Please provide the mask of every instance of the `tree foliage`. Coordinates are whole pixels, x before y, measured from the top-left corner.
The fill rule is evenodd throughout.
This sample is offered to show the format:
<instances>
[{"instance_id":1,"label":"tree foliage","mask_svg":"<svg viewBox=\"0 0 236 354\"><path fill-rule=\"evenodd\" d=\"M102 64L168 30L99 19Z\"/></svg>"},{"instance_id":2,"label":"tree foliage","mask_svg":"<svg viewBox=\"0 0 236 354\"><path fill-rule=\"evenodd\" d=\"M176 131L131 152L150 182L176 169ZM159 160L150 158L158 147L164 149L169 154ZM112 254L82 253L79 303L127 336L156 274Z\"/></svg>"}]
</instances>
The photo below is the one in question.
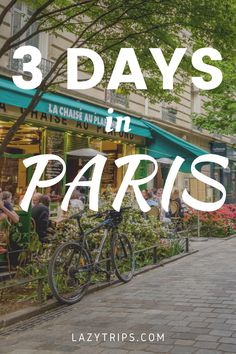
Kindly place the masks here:
<instances>
[{"instance_id":1,"label":"tree foliage","mask_svg":"<svg viewBox=\"0 0 236 354\"><path fill-rule=\"evenodd\" d=\"M210 131L211 132L219 133L223 133L228 135L232 135L236 134L236 100L235 102L236 85L235 55L232 55L232 57L227 58L222 62L220 66L224 76L222 84L214 90L204 93L208 100L204 103L205 113L201 115L195 115L194 120L197 125Z\"/></svg>"}]
</instances>

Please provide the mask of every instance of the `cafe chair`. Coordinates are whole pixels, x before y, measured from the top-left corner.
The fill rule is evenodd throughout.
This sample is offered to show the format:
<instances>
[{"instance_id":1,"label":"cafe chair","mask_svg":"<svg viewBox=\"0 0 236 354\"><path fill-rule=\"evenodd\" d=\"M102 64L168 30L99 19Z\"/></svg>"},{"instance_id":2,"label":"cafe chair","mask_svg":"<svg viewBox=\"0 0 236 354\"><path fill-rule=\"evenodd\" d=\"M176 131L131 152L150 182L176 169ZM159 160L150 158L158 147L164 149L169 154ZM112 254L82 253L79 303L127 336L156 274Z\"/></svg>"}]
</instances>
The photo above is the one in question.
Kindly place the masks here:
<instances>
[{"instance_id":1,"label":"cafe chair","mask_svg":"<svg viewBox=\"0 0 236 354\"><path fill-rule=\"evenodd\" d=\"M9 274L11 273L11 266L10 262L9 249L7 241L1 241L0 244L0 255L5 255L7 264L7 266ZM8 236L5 231L0 231L0 240L7 240L8 238ZM6 262L0 261L0 263L4 264Z\"/></svg>"},{"instance_id":2,"label":"cafe chair","mask_svg":"<svg viewBox=\"0 0 236 354\"><path fill-rule=\"evenodd\" d=\"M151 209L146 213L148 217L151 216L155 217L156 219L160 219L160 209L156 206L151 206Z\"/></svg>"},{"instance_id":3,"label":"cafe chair","mask_svg":"<svg viewBox=\"0 0 236 354\"><path fill-rule=\"evenodd\" d=\"M172 200L170 202L170 206L169 206L172 218L173 217L178 217L179 215L180 207L178 203L176 201Z\"/></svg>"}]
</instances>

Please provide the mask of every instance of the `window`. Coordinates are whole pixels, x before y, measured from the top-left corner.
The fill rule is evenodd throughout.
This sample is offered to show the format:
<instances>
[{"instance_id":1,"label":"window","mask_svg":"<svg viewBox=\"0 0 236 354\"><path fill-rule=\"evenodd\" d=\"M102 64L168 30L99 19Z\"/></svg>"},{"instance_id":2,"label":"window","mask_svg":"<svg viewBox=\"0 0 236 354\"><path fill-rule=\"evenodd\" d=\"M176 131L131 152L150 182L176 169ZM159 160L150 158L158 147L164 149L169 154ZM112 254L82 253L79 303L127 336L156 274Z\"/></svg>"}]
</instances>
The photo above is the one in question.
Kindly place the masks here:
<instances>
[{"instance_id":1,"label":"window","mask_svg":"<svg viewBox=\"0 0 236 354\"><path fill-rule=\"evenodd\" d=\"M105 93L105 98L106 102L108 102L112 104L120 105L121 106L128 107L129 105L129 99L128 95L121 91L123 90L119 89L117 90L106 90Z\"/></svg>"},{"instance_id":2,"label":"window","mask_svg":"<svg viewBox=\"0 0 236 354\"><path fill-rule=\"evenodd\" d=\"M26 41L20 44L20 46L26 45L30 45L36 47L40 50L42 54L42 58L46 58L48 54L48 37L47 33L43 33L37 34L27 40L27 37L29 36L37 30L37 24L36 22L32 24L22 36L21 39L26 39ZM27 20L27 19L31 17L34 11L24 3L18 1L13 8L12 13L11 30L13 35L19 31L23 27ZM17 48L15 48L10 55L9 65L10 69L18 72L22 72L22 61L18 60L12 60L13 51ZM51 66L51 62L45 59L42 59L41 65L39 66L42 71L44 77L50 69Z\"/></svg>"},{"instance_id":3,"label":"window","mask_svg":"<svg viewBox=\"0 0 236 354\"><path fill-rule=\"evenodd\" d=\"M201 98L199 94L199 89L194 86L194 84L192 84L191 87L191 114L200 114L201 112ZM202 131L202 129L194 124L192 124L192 128L195 130Z\"/></svg>"},{"instance_id":4,"label":"window","mask_svg":"<svg viewBox=\"0 0 236 354\"><path fill-rule=\"evenodd\" d=\"M32 9L31 9L24 4L22 3L17 3L14 7L12 11L12 33L13 35L19 31L24 25L28 18L30 18L33 12ZM30 45L34 46L38 48L40 47L40 38L39 34L38 34L28 40L26 40L25 45ZM24 34L23 33L22 40L24 37L26 38L37 30L37 23L33 23Z\"/></svg>"},{"instance_id":5,"label":"window","mask_svg":"<svg viewBox=\"0 0 236 354\"><path fill-rule=\"evenodd\" d=\"M191 87L191 112L194 113L200 114L201 112L201 99L199 93L199 89L197 88L192 84Z\"/></svg>"},{"instance_id":6,"label":"window","mask_svg":"<svg viewBox=\"0 0 236 354\"><path fill-rule=\"evenodd\" d=\"M164 120L172 123L176 123L177 109L173 107L169 107L164 105L162 105L161 113L162 115L162 120Z\"/></svg>"}]
</instances>

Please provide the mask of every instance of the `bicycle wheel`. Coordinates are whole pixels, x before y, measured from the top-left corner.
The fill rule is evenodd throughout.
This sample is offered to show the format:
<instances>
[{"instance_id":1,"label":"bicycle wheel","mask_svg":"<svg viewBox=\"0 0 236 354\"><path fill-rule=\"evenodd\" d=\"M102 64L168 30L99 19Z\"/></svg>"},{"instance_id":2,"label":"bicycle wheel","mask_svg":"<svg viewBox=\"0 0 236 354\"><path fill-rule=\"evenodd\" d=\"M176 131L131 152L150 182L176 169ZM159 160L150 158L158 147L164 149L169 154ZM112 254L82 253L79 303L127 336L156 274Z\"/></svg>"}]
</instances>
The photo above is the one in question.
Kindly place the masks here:
<instances>
[{"instance_id":1,"label":"bicycle wheel","mask_svg":"<svg viewBox=\"0 0 236 354\"><path fill-rule=\"evenodd\" d=\"M59 246L55 251L49 263L48 276L49 285L53 294L59 302L68 304L72 304L78 302L83 296L85 292L89 285L91 274L91 264L89 256L85 249L78 244L74 242L68 242Z\"/></svg>"},{"instance_id":2,"label":"bicycle wheel","mask_svg":"<svg viewBox=\"0 0 236 354\"><path fill-rule=\"evenodd\" d=\"M126 235L122 234L120 234L117 232L113 232L111 239L111 258L113 266L115 270L115 273L119 280L123 282L127 282L131 280L133 276L135 267L133 248L129 240Z\"/></svg>"}]
</instances>

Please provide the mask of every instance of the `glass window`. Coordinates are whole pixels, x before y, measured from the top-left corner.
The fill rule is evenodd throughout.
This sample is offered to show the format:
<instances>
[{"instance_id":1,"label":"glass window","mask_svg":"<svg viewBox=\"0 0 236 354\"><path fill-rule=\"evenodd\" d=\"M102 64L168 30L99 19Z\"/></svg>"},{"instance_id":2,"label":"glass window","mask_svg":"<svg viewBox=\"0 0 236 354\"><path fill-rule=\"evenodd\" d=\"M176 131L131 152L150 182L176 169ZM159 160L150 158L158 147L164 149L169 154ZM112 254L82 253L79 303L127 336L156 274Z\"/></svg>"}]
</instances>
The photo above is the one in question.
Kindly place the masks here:
<instances>
[{"instance_id":1,"label":"glass window","mask_svg":"<svg viewBox=\"0 0 236 354\"><path fill-rule=\"evenodd\" d=\"M26 125L22 125L21 127L14 136L7 148L6 151L9 155L0 159L0 186L2 190L11 191L15 205L19 206L19 201L25 193L28 183L29 169L26 169L23 163L24 155L33 155L41 153L41 140L42 130L38 128ZM11 122L0 121L0 142L1 142L12 124Z\"/></svg>"},{"instance_id":2,"label":"glass window","mask_svg":"<svg viewBox=\"0 0 236 354\"><path fill-rule=\"evenodd\" d=\"M163 121L164 120L172 123L176 123L177 111L178 110L172 107L170 107L162 106L161 113Z\"/></svg>"},{"instance_id":3,"label":"glass window","mask_svg":"<svg viewBox=\"0 0 236 354\"><path fill-rule=\"evenodd\" d=\"M12 33L14 34L18 32L24 25L28 18L32 15L33 11L24 4L22 3L18 3L14 6L13 10L12 19ZM26 40L25 45L33 45L39 48L39 34L38 34L33 37L27 41ZM22 37L23 38L21 39L26 38L37 30L37 23L33 23Z\"/></svg>"},{"instance_id":4,"label":"glass window","mask_svg":"<svg viewBox=\"0 0 236 354\"><path fill-rule=\"evenodd\" d=\"M71 151L75 151L81 149L88 148L88 139L89 138L80 136L73 134L68 134L67 145L66 154L67 152L67 164L66 181L67 183L72 182L77 175L80 169L83 167L87 160L78 155L77 156L73 155L69 155Z\"/></svg>"}]
</instances>

